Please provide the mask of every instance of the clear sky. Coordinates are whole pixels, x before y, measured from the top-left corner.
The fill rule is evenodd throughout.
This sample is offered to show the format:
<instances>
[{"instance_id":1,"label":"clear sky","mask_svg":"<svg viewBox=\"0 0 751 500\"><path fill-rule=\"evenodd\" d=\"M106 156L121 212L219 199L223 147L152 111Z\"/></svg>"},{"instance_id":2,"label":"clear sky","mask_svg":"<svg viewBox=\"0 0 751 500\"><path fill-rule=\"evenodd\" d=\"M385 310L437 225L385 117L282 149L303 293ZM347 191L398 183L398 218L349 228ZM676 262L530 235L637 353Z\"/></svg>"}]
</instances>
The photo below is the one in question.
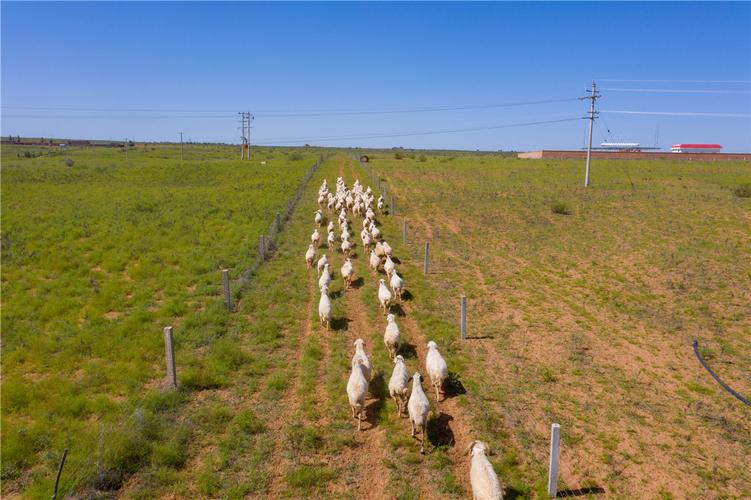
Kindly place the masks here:
<instances>
[{"instance_id":1,"label":"clear sky","mask_svg":"<svg viewBox=\"0 0 751 500\"><path fill-rule=\"evenodd\" d=\"M582 148L585 140L585 120L492 129L486 127L583 117L587 104L575 100L534 105L486 107L497 104L576 98L596 79L604 97L597 103L602 112L593 140L633 141L665 147L678 142L717 142L728 151L751 151L751 3L55 3L3 3L2 9L2 134L88 138L131 138L135 140L177 140L179 130L192 140L239 142L237 111L248 110L255 114L252 143L306 143L343 146L490 149ZM733 116L679 116L655 114L619 114L606 111L728 114ZM478 128L454 133L396 136L405 133ZM614 89L659 89L684 92L623 91ZM366 110L380 113L330 114Z\"/></svg>"}]
</instances>

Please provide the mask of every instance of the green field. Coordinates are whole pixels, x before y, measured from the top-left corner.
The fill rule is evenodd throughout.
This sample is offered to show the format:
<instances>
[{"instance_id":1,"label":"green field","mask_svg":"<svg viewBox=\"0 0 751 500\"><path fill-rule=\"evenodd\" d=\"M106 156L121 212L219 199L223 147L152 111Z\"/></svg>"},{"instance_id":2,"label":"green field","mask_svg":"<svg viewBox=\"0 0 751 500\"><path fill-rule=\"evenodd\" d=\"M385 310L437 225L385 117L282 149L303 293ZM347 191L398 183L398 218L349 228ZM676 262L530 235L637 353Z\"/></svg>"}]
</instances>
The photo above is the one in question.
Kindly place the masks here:
<instances>
[{"instance_id":1,"label":"green field","mask_svg":"<svg viewBox=\"0 0 751 500\"><path fill-rule=\"evenodd\" d=\"M194 145L181 163L175 146L140 146L130 151L90 149L19 159L19 149L4 147L2 161L2 494L32 497L49 496L62 448L71 448L61 483L63 493L149 498L162 496L205 497L465 498L470 495L466 446L473 439L487 440L507 497L545 497L549 424L559 422L562 428L560 489L601 488L606 497L751 497L751 429L747 409L720 388L695 360L690 342L697 337L708 361L738 392L751 396L751 318L748 303L751 292L751 202L738 187L751 182L749 163L595 161L590 189L581 187L583 164L577 161L520 160L499 154L372 151L370 164L397 200L397 213L379 216L383 233L394 248L409 294L397 312L410 371L424 370L425 342L436 339L453 375L448 399L433 404L426 455L409 435L409 423L396 415L386 387L392 369L382 340L385 321L376 304L377 275L368 270L359 244L355 249L356 288L344 291L338 275L343 256L332 250L334 322L330 333L318 326L316 274L303 264L321 180L370 181L362 167L341 151L321 165L280 237L276 254L260 268L230 314L223 311L219 270L228 266L235 277L255 259L256 242L320 152L263 148L248 163L235 159L235 149ZM354 338L364 338L375 369L364 432L356 432L345 393ZM162 326L175 326L179 391L165 390ZM469 340L458 339L458 303L462 293L469 299ZM424 242L431 243L430 274L421 273ZM408 242L401 242L402 222L407 219Z\"/></svg>"}]
</instances>

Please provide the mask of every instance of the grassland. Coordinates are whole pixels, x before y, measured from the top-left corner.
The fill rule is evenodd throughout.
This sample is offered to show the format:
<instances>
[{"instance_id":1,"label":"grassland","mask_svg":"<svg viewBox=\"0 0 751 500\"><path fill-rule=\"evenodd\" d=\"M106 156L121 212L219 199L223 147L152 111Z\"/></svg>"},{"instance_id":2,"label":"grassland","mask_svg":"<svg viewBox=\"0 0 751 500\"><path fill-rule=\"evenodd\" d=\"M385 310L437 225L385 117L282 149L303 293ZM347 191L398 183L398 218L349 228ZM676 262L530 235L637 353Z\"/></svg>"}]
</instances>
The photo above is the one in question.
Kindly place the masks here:
<instances>
[{"instance_id":1,"label":"grassland","mask_svg":"<svg viewBox=\"0 0 751 500\"><path fill-rule=\"evenodd\" d=\"M581 162L524 161L498 155L446 154L373 153L371 163L398 200L398 215L381 216L382 230L394 248L409 294L397 311L410 371L423 370L426 341L436 340L449 363L452 379L446 400L433 403L426 454L421 456L406 419L397 417L385 387L392 368L381 339L385 322L375 300L378 275L368 271L360 247L355 247L356 286L344 291L337 273L343 257L332 251L334 326L328 333L318 325L316 276L303 262L316 208L316 191L322 180L366 178L364 171L346 155L335 155L316 172L279 240L277 254L260 268L230 315L222 310L217 269L231 267L235 276L254 255L256 239L314 158L274 149L261 152L275 170L227 159L227 150L207 147L193 151L188 172L175 161L174 147L131 153L73 152L74 167L62 167L63 156L16 159L15 153L3 151L3 495L47 496L61 448L72 449L63 479L64 492L135 497L215 497L457 498L469 496L467 445L474 438L487 440L508 497L544 497L549 424L560 421L563 431L561 489L601 487L606 497L749 497L751 440L748 410L719 389L693 358L690 341L697 336L710 363L741 393L751 393L747 367L751 359L749 199L735 195L739 186L749 181L748 164L596 162L592 189L581 189ZM354 338L364 338L375 369L363 432L356 432L344 393ZM162 325L176 325L179 391L160 389L163 368ZM458 301L461 294L468 295L470 340L458 340ZM422 247L431 241L431 273L422 275ZM409 242L401 243L402 218L409 222ZM154 198L160 202L144 213L138 207Z\"/></svg>"},{"instance_id":2,"label":"grassland","mask_svg":"<svg viewBox=\"0 0 751 500\"><path fill-rule=\"evenodd\" d=\"M258 150L252 162L235 161L234 148L214 147L186 148L186 161L181 162L176 147L147 145L127 152L103 148L70 150L62 154L41 148L3 147L2 168L2 464L3 496L18 491L29 497L49 496L56 466L63 448L71 448L60 492L117 490L131 474L146 468L164 481L185 464L187 444L193 433L192 423L180 416L196 391L227 385L235 375L263 370L263 360L254 363L232 344L243 325L222 310L219 269L230 268L234 279L255 257L258 237L283 207L318 154L276 150ZM160 386L164 372L162 326L174 325L181 391L162 392ZM22 157L29 150L42 154L37 157Z\"/></svg>"},{"instance_id":3,"label":"grassland","mask_svg":"<svg viewBox=\"0 0 751 500\"><path fill-rule=\"evenodd\" d=\"M540 490L545 473L549 424L558 421L563 427L562 487L600 487L613 497L748 497L751 493L751 428L748 409L716 385L694 358L690 343L697 337L711 363L741 394L751 395L747 366L751 366L751 312L749 308L751 265L751 201L738 189L750 179L749 163L598 161L593 169L593 188L581 188L582 164L576 161L530 161L488 156L432 155L422 159L380 154L370 162L398 201L398 208L410 227L409 261L413 275L420 267L424 241L431 241L431 272L424 284L412 282L417 322L437 333L456 336L459 295L468 295L471 340L456 345L456 360L463 363L475 433L481 433L501 455L498 466L513 491L526 495Z\"/></svg>"}]
</instances>

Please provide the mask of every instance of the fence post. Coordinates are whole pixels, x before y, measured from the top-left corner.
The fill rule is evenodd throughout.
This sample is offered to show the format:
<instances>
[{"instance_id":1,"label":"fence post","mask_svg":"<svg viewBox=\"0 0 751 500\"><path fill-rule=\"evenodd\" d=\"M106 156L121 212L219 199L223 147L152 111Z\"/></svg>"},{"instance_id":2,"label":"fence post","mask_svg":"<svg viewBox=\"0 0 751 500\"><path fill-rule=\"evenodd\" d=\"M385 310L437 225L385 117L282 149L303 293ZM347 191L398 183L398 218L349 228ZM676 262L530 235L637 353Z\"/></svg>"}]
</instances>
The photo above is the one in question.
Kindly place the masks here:
<instances>
[{"instance_id":1,"label":"fence post","mask_svg":"<svg viewBox=\"0 0 751 500\"><path fill-rule=\"evenodd\" d=\"M378 187L378 191L382 194L381 189L381 179L379 175L378 178L378 184L377 182Z\"/></svg>"},{"instance_id":2,"label":"fence post","mask_svg":"<svg viewBox=\"0 0 751 500\"><path fill-rule=\"evenodd\" d=\"M460 299L460 331L461 339L465 341L467 334L467 300L466 296L462 295Z\"/></svg>"},{"instance_id":3,"label":"fence post","mask_svg":"<svg viewBox=\"0 0 751 500\"><path fill-rule=\"evenodd\" d=\"M408 220L404 219L403 224L403 244L406 245L407 243L407 221Z\"/></svg>"},{"instance_id":4,"label":"fence post","mask_svg":"<svg viewBox=\"0 0 751 500\"><path fill-rule=\"evenodd\" d=\"M426 242L425 245L424 266L424 274L428 274L428 269L429 249L429 242Z\"/></svg>"},{"instance_id":5,"label":"fence post","mask_svg":"<svg viewBox=\"0 0 751 500\"><path fill-rule=\"evenodd\" d=\"M275 220L276 222L276 231L277 233L281 231L281 216L277 211Z\"/></svg>"},{"instance_id":6,"label":"fence post","mask_svg":"<svg viewBox=\"0 0 751 500\"><path fill-rule=\"evenodd\" d=\"M560 441L560 425L554 422L551 426L550 459L549 468L548 493L549 497L554 498L557 494L557 487L559 467Z\"/></svg>"},{"instance_id":7,"label":"fence post","mask_svg":"<svg viewBox=\"0 0 751 500\"><path fill-rule=\"evenodd\" d=\"M265 260L265 239L264 235L260 235L259 238L259 256L262 261Z\"/></svg>"},{"instance_id":8,"label":"fence post","mask_svg":"<svg viewBox=\"0 0 751 500\"><path fill-rule=\"evenodd\" d=\"M176 369L174 353L174 346L172 329L171 325L163 328L164 336L168 383L171 388L176 388Z\"/></svg>"},{"instance_id":9,"label":"fence post","mask_svg":"<svg viewBox=\"0 0 751 500\"><path fill-rule=\"evenodd\" d=\"M229 269L222 269L222 275L223 291L225 308L229 311L232 307L230 292Z\"/></svg>"},{"instance_id":10,"label":"fence post","mask_svg":"<svg viewBox=\"0 0 751 500\"><path fill-rule=\"evenodd\" d=\"M393 198L393 194L391 197L391 207L392 215L396 215L396 206L394 196Z\"/></svg>"}]
</instances>

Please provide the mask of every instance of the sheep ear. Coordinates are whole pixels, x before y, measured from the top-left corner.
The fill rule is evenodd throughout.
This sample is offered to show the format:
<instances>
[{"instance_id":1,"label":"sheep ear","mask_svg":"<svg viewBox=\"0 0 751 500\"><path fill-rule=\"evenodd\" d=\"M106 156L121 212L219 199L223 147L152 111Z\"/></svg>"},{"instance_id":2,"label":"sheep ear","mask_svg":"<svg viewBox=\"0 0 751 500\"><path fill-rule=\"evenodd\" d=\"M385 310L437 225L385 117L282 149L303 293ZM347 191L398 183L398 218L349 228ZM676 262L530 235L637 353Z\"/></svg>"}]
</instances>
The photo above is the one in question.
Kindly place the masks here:
<instances>
[{"instance_id":1,"label":"sheep ear","mask_svg":"<svg viewBox=\"0 0 751 500\"><path fill-rule=\"evenodd\" d=\"M472 441L469 445L465 453L465 455L466 455L470 454L477 441Z\"/></svg>"}]
</instances>

